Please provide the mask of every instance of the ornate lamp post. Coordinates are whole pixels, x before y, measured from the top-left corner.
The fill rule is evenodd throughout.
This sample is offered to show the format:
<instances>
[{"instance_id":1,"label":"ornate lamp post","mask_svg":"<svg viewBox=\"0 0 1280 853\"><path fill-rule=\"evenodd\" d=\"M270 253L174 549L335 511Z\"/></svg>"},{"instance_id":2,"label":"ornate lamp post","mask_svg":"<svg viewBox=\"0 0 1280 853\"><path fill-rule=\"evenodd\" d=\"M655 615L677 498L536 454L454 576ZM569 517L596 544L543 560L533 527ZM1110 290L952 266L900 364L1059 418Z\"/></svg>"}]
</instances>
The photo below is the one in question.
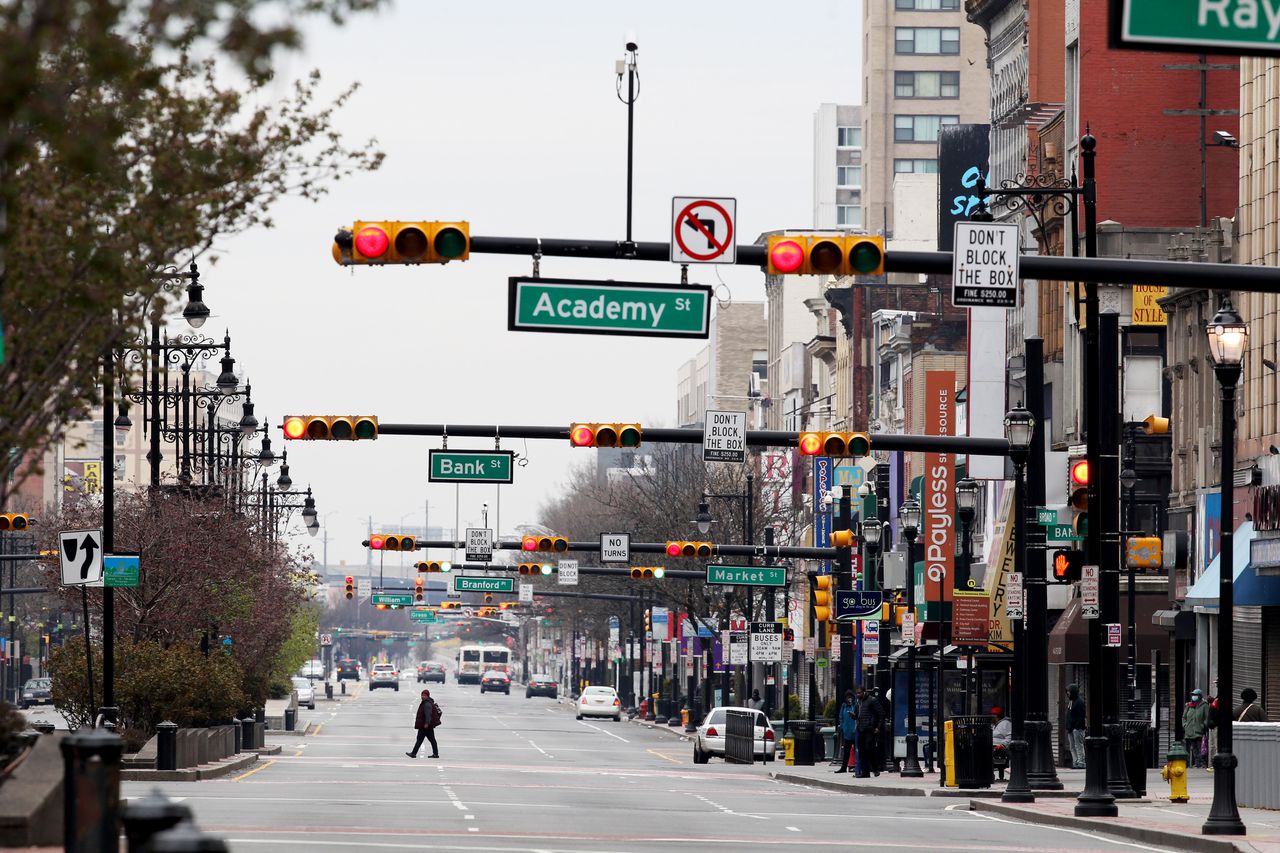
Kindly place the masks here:
<instances>
[{"instance_id":1,"label":"ornate lamp post","mask_svg":"<svg viewBox=\"0 0 1280 853\"><path fill-rule=\"evenodd\" d=\"M907 730L905 736L906 753L900 776L906 778L923 778L923 772L919 764L916 701L916 638L903 636L903 640L907 645L907 664L906 668L907 686ZM899 507L899 520L906 545L906 569L907 611L912 617L912 631L914 634L915 601L914 560L914 547L921 519L921 506L913 499L909 499Z\"/></svg>"},{"instance_id":2,"label":"ornate lamp post","mask_svg":"<svg viewBox=\"0 0 1280 853\"><path fill-rule=\"evenodd\" d=\"M1026 692L1025 636L1023 619L1017 619L1014 628L1014 655L1013 672L1014 686L1011 697L1012 715L1012 737L1009 745L1010 761L1010 779L1002 798L1003 802L1021 803L1034 802L1027 775L1027 743L1025 738ZM1020 405L1006 414L1004 425L1010 455L1015 467L1015 495L1014 499L1015 537L1015 561L1018 572L1025 576L1026 568L1026 513L1025 484L1026 466L1035 425L1032 414Z\"/></svg>"},{"instance_id":3,"label":"ornate lamp post","mask_svg":"<svg viewBox=\"0 0 1280 853\"><path fill-rule=\"evenodd\" d=\"M954 585L957 590L969 590L971 581L972 548L971 544L972 528L981 491L979 483L967 477L956 484L956 505L959 524L959 534L961 549L960 559L956 566ZM971 686L973 678L972 655L969 655L964 679L965 687L965 714L970 713Z\"/></svg>"}]
</instances>

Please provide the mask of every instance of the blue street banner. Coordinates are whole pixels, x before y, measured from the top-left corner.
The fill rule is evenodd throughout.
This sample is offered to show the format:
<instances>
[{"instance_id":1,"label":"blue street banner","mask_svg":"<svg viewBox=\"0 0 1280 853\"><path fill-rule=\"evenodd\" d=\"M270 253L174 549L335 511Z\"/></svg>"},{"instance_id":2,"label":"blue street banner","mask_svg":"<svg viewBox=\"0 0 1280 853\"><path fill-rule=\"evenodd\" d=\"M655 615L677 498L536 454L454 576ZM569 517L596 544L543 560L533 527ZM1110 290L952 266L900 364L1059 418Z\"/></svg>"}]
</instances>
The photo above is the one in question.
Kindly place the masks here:
<instances>
[{"instance_id":1,"label":"blue street banner","mask_svg":"<svg viewBox=\"0 0 1280 853\"><path fill-rule=\"evenodd\" d=\"M814 533L814 547L829 547L833 516L830 509L823 509L822 497L833 488L834 467L831 458L819 456L814 458L814 506L815 510ZM820 563L818 571L821 574L831 574L831 561L825 560Z\"/></svg>"}]
</instances>

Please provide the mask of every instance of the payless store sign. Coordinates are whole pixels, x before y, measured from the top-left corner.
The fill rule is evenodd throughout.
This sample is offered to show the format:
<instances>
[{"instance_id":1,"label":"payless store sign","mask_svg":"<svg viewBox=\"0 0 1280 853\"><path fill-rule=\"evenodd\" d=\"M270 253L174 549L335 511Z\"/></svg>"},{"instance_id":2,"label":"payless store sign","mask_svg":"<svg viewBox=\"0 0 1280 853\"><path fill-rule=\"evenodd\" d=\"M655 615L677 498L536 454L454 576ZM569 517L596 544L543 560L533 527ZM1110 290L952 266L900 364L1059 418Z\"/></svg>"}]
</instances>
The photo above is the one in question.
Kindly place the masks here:
<instances>
[{"instance_id":1,"label":"payless store sign","mask_svg":"<svg viewBox=\"0 0 1280 853\"><path fill-rule=\"evenodd\" d=\"M954 511L955 465L954 455L947 453L926 453L922 489L922 507L923 527L921 540L923 548L926 602L952 601L955 544ZM926 435L954 436L956 432L955 394L956 376L954 371L927 371L926 376Z\"/></svg>"}]
</instances>

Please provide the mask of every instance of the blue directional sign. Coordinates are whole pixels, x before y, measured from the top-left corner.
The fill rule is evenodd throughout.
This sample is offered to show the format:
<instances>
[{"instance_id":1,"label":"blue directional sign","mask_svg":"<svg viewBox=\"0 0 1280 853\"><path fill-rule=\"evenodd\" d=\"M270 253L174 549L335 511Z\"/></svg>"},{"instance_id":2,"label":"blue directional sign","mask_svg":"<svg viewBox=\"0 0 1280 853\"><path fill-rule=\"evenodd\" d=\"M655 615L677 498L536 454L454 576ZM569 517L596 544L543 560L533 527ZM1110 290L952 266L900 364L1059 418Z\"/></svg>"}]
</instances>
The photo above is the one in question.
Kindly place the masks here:
<instances>
[{"instance_id":1,"label":"blue directional sign","mask_svg":"<svg viewBox=\"0 0 1280 853\"><path fill-rule=\"evenodd\" d=\"M883 601L883 593L879 591L845 590L837 590L835 593L836 621L851 621L863 619L874 619L880 617Z\"/></svg>"}]
</instances>

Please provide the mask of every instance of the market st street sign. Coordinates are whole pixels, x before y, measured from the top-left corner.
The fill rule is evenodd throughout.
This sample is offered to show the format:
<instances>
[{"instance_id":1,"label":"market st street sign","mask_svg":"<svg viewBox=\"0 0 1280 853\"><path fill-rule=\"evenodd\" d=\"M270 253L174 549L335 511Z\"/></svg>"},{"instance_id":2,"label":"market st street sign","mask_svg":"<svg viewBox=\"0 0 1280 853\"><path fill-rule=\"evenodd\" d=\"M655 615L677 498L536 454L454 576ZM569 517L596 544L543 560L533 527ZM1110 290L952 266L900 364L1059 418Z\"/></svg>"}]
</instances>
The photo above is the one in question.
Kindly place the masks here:
<instances>
[{"instance_id":1,"label":"market st street sign","mask_svg":"<svg viewBox=\"0 0 1280 853\"><path fill-rule=\"evenodd\" d=\"M514 331L691 338L704 339L708 338L712 288L700 285L674 285L627 282L511 277L509 284L508 329Z\"/></svg>"},{"instance_id":2,"label":"market st street sign","mask_svg":"<svg viewBox=\"0 0 1280 853\"><path fill-rule=\"evenodd\" d=\"M1111 46L1120 48L1256 56L1280 56L1280 0L1111 0L1110 17Z\"/></svg>"},{"instance_id":3,"label":"market st street sign","mask_svg":"<svg viewBox=\"0 0 1280 853\"><path fill-rule=\"evenodd\" d=\"M766 567L707 565L707 583L712 584L782 587L786 586L786 569L779 567Z\"/></svg>"}]
</instances>

